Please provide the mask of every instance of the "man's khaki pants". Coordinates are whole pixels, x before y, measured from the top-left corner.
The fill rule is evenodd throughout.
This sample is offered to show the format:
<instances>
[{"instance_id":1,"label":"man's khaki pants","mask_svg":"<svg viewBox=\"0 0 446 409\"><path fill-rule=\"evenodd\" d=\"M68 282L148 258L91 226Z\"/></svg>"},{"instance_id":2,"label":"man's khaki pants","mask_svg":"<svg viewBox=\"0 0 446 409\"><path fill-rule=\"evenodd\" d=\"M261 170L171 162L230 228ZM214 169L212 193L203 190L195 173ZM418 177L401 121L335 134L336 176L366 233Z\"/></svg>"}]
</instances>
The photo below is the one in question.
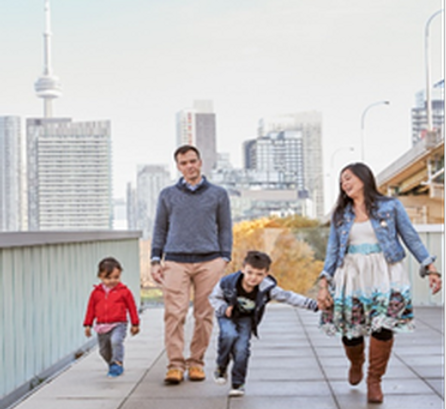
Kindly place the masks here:
<instances>
[{"instance_id":1,"label":"man's khaki pants","mask_svg":"<svg viewBox=\"0 0 446 409\"><path fill-rule=\"evenodd\" d=\"M191 366L204 367L204 355L209 344L212 331L214 311L209 302L208 297L223 274L226 263L221 257L210 261L195 263L182 263L166 261L164 265L164 275L163 290L165 309L164 319L165 323L165 345L169 362L168 369L177 368L183 370ZM183 354L184 348L184 326L189 306L191 286L194 292L193 311L195 322L193 335L190 347L190 356L186 361Z\"/></svg>"}]
</instances>

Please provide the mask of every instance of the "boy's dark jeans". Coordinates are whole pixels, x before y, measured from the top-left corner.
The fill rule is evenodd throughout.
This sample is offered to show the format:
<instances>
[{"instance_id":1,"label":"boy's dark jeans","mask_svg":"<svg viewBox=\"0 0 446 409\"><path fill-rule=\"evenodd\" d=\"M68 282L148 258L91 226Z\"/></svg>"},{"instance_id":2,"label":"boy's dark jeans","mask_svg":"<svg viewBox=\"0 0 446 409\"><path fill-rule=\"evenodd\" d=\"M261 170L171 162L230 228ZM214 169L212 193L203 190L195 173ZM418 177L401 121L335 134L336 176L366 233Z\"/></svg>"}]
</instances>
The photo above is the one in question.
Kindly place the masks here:
<instances>
[{"instance_id":1,"label":"boy's dark jeans","mask_svg":"<svg viewBox=\"0 0 446 409\"><path fill-rule=\"evenodd\" d=\"M223 369L227 368L231 358L233 359L233 365L231 375L233 385L240 385L244 383L246 377L248 362L250 354L250 342L252 326L252 321L251 317L247 316L238 318L234 320L226 317L219 317L218 322L220 329L218 340L218 349L217 366Z\"/></svg>"}]
</instances>

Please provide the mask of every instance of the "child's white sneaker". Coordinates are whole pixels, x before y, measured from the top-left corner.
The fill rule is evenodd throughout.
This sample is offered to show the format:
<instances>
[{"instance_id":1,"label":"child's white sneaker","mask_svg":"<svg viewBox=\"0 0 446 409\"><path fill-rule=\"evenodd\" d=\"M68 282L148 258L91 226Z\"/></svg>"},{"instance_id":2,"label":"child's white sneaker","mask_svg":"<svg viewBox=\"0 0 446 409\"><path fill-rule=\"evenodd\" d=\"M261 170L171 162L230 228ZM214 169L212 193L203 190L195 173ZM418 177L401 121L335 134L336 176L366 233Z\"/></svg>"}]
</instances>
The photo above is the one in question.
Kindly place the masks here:
<instances>
[{"instance_id":1,"label":"child's white sneaker","mask_svg":"<svg viewBox=\"0 0 446 409\"><path fill-rule=\"evenodd\" d=\"M214 372L213 375L214 382L220 385L224 385L227 381L227 374L225 369L224 371L221 367L217 367Z\"/></svg>"},{"instance_id":2,"label":"child's white sneaker","mask_svg":"<svg viewBox=\"0 0 446 409\"><path fill-rule=\"evenodd\" d=\"M229 392L229 396L232 397L240 397L244 396L245 392L245 389L244 384L240 385L234 385L233 383L232 388Z\"/></svg>"}]
</instances>

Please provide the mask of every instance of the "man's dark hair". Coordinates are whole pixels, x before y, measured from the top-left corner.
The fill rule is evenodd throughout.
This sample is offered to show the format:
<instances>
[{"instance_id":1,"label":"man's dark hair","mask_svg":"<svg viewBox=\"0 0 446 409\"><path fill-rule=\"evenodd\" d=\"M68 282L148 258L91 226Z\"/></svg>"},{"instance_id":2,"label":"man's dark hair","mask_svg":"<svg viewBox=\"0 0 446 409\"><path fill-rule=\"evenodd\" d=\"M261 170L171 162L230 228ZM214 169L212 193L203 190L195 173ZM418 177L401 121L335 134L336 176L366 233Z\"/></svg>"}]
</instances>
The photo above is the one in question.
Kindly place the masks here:
<instances>
[{"instance_id":1,"label":"man's dark hair","mask_svg":"<svg viewBox=\"0 0 446 409\"><path fill-rule=\"evenodd\" d=\"M107 257L100 261L98 267L98 276L101 276L103 273L105 277L109 277L114 270L117 269L121 272L123 270L121 265L115 258L111 257Z\"/></svg>"},{"instance_id":2,"label":"man's dark hair","mask_svg":"<svg viewBox=\"0 0 446 409\"><path fill-rule=\"evenodd\" d=\"M243 262L243 266L247 265L248 264L254 268L259 269L266 269L266 271L268 271L272 262L271 259L266 253L258 251L248 251L248 252Z\"/></svg>"},{"instance_id":3,"label":"man's dark hair","mask_svg":"<svg viewBox=\"0 0 446 409\"><path fill-rule=\"evenodd\" d=\"M181 154L182 155L192 150L193 151L197 154L198 159L200 159L201 158L199 150L194 146L190 145L183 145L179 147L178 147L174 153L174 158L176 162L177 160L177 156Z\"/></svg>"}]
</instances>

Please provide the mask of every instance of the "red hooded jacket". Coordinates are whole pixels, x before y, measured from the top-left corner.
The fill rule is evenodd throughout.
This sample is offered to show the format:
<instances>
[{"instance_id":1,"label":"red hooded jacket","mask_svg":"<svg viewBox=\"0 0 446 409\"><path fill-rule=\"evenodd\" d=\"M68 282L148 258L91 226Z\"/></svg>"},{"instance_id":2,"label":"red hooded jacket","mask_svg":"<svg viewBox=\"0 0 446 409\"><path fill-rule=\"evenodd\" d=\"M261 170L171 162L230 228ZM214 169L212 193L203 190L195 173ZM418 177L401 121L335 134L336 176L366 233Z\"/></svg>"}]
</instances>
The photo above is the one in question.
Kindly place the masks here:
<instances>
[{"instance_id":1,"label":"red hooded jacket","mask_svg":"<svg viewBox=\"0 0 446 409\"><path fill-rule=\"evenodd\" d=\"M130 315L131 324L134 326L139 326L139 319L134 298L130 290L123 283L119 283L107 293L104 291L102 284L96 286L92 292L90 297L84 322L84 326L92 326L95 319L96 319L96 323L106 323L127 322L127 311Z\"/></svg>"}]
</instances>

